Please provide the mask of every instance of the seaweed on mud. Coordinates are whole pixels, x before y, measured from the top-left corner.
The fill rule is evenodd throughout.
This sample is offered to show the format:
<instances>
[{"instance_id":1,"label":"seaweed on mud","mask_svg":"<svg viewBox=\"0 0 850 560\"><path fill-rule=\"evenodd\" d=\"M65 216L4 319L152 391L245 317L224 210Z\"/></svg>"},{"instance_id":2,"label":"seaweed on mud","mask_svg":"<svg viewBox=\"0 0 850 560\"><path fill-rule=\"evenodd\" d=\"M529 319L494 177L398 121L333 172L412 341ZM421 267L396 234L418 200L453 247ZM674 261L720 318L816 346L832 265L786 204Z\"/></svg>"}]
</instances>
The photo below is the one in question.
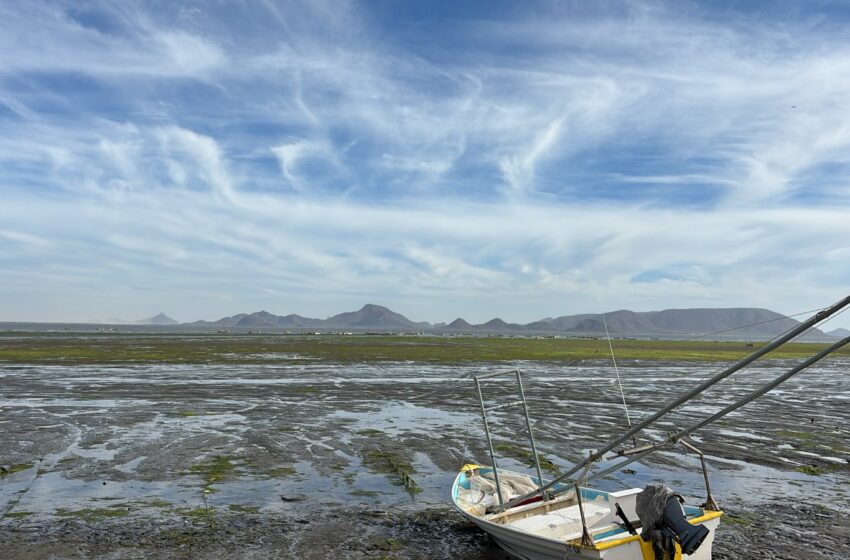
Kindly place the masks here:
<instances>
[{"instance_id":1,"label":"seaweed on mud","mask_svg":"<svg viewBox=\"0 0 850 560\"><path fill-rule=\"evenodd\" d=\"M164 508L169 507L173 505L172 503L161 499L154 499L146 503L147 506L157 508Z\"/></svg>"},{"instance_id":2,"label":"seaweed on mud","mask_svg":"<svg viewBox=\"0 0 850 560\"><path fill-rule=\"evenodd\" d=\"M533 453L529 450L523 449L511 444L498 444L494 446L495 450L504 452L514 458L525 462L530 467L535 467ZM561 474L560 469L548 458L538 453L538 458L541 470L545 471L556 476Z\"/></svg>"},{"instance_id":3,"label":"seaweed on mud","mask_svg":"<svg viewBox=\"0 0 850 560\"><path fill-rule=\"evenodd\" d=\"M746 512L742 512L737 514L730 513L726 513L723 517L723 523L733 525L746 526L750 526L754 524L753 514Z\"/></svg>"},{"instance_id":4,"label":"seaweed on mud","mask_svg":"<svg viewBox=\"0 0 850 560\"><path fill-rule=\"evenodd\" d=\"M382 430L374 429L365 429L355 432L359 435L367 437L384 435L384 432Z\"/></svg>"},{"instance_id":5,"label":"seaweed on mud","mask_svg":"<svg viewBox=\"0 0 850 560\"><path fill-rule=\"evenodd\" d=\"M380 493L376 491L372 491L359 489L352 491L348 494L352 496L363 497L376 497L380 495Z\"/></svg>"},{"instance_id":6,"label":"seaweed on mud","mask_svg":"<svg viewBox=\"0 0 850 560\"><path fill-rule=\"evenodd\" d=\"M231 478L236 474L239 458L227 456L213 456L202 463L189 467L189 473L200 475L204 480L204 493L212 493L216 491L211 486Z\"/></svg>"},{"instance_id":7,"label":"seaweed on mud","mask_svg":"<svg viewBox=\"0 0 850 560\"><path fill-rule=\"evenodd\" d=\"M130 508L123 504L117 504L106 508L88 508L77 510L70 510L62 508L57 509L53 514L59 517L74 518L91 522L109 518L122 517L129 514Z\"/></svg>"},{"instance_id":8,"label":"seaweed on mud","mask_svg":"<svg viewBox=\"0 0 850 560\"><path fill-rule=\"evenodd\" d=\"M180 508L176 510L180 515L201 521L204 521L214 525L215 519L215 508L205 505L205 506L193 508Z\"/></svg>"},{"instance_id":9,"label":"seaweed on mud","mask_svg":"<svg viewBox=\"0 0 850 560\"><path fill-rule=\"evenodd\" d=\"M803 465L795 468L794 471L811 476L819 476L827 472L827 469L813 465Z\"/></svg>"},{"instance_id":10,"label":"seaweed on mud","mask_svg":"<svg viewBox=\"0 0 850 560\"><path fill-rule=\"evenodd\" d=\"M287 476L291 476L297 474L296 469L290 466L284 466L267 470L264 474L271 478L279 478Z\"/></svg>"},{"instance_id":11,"label":"seaweed on mud","mask_svg":"<svg viewBox=\"0 0 850 560\"><path fill-rule=\"evenodd\" d=\"M0 466L0 478L19 472L32 468L35 465L32 463L20 463L7 466Z\"/></svg>"},{"instance_id":12,"label":"seaweed on mud","mask_svg":"<svg viewBox=\"0 0 850 560\"><path fill-rule=\"evenodd\" d=\"M422 488L415 481L412 476L416 471L409 462L401 457L394 453L380 450L369 450L364 452L363 457L364 465L376 472L393 475L397 477L400 484L409 494L413 495L423 492Z\"/></svg>"}]
</instances>

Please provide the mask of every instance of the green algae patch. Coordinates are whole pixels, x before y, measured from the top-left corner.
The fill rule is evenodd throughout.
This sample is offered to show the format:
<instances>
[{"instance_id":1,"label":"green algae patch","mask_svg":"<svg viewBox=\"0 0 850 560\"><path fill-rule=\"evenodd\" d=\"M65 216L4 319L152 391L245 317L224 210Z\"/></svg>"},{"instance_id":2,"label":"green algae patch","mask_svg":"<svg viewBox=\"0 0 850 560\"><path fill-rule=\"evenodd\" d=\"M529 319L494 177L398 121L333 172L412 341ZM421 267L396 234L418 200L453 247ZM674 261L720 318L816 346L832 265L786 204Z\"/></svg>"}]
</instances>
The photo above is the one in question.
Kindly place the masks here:
<instances>
[{"instance_id":1,"label":"green algae patch","mask_svg":"<svg viewBox=\"0 0 850 560\"><path fill-rule=\"evenodd\" d=\"M359 489L349 492L349 495L353 496L362 497L376 497L380 495L380 493L376 491L372 491Z\"/></svg>"},{"instance_id":2,"label":"green algae patch","mask_svg":"<svg viewBox=\"0 0 850 560\"><path fill-rule=\"evenodd\" d=\"M237 504L228 504L228 510L238 513L258 514L260 507Z\"/></svg>"},{"instance_id":3,"label":"green algae patch","mask_svg":"<svg viewBox=\"0 0 850 560\"><path fill-rule=\"evenodd\" d=\"M0 478L19 472L27 470L33 467L35 465L32 463L20 463L4 467L0 467Z\"/></svg>"},{"instance_id":4,"label":"green algae patch","mask_svg":"<svg viewBox=\"0 0 850 560\"><path fill-rule=\"evenodd\" d=\"M799 466L794 469L796 472L804 474L811 476L819 476L825 473L826 469L811 465L802 465L804 466Z\"/></svg>"},{"instance_id":5,"label":"green algae patch","mask_svg":"<svg viewBox=\"0 0 850 560\"><path fill-rule=\"evenodd\" d=\"M233 477L236 472L239 459L226 456L215 456L198 465L194 465L189 468L190 473L198 475L202 477L204 481L204 489L205 493L209 493L214 492L212 485L225 481Z\"/></svg>"},{"instance_id":6,"label":"green algae patch","mask_svg":"<svg viewBox=\"0 0 850 560\"><path fill-rule=\"evenodd\" d=\"M383 431L376 429L364 429L356 432L359 435L367 437L384 435L385 433Z\"/></svg>"},{"instance_id":7,"label":"green algae patch","mask_svg":"<svg viewBox=\"0 0 850 560\"><path fill-rule=\"evenodd\" d=\"M198 415L198 413L193 411L187 410L182 410L184 411L179 411L177 414L182 417L193 417Z\"/></svg>"},{"instance_id":8,"label":"green algae patch","mask_svg":"<svg viewBox=\"0 0 850 560\"><path fill-rule=\"evenodd\" d=\"M25 511L21 511L19 512L15 512L7 513L3 515L4 518L13 519L20 519L28 516L32 514L32 512Z\"/></svg>"},{"instance_id":9,"label":"green algae patch","mask_svg":"<svg viewBox=\"0 0 850 560\"><path fill-rule=\"evenodd\" d=\"M750 514L734 514L726 513L723 517L723 523L734 525L743 526L750 526L754 524L754 520Z\"/></svg>"},{"instance_id":10,"label":"green algae patch","mask_svg":"<svg viewBox=\"0 0 850 560\"><path fill-rule=\"evenodd\" d=\"M287 466L271 469L265 472L266 476L273 478L280 478L297 474L297 471L293 467Z\"/></svg>"},{"instance_id":11,"label":"green algae patch","mask_svg":"<svg viewBox=\"0 0 850 560\"><path fill-rule=\"evenodd\" d=\"M172 503L164 500L158 499L153 499L155 500L147 501L145 505L156 508L164 508L169 507L173 505Z\"/></svg>"},{"instance_id":12,"label":"green algae patch","mask_svg":"<svg viewBox=\"0 0 850 560\"><path fill-rule=\"evenodd\" d=\"M78 510L69 510L62 508L56 510L53 514L59 517L74 518L89 521L95 521L104 519L122 517L128 515L130 509L123 505L118 505L105 508L90 508Z\"/></svg>"},{"instance_id":13,"label":"green algae patch","mask_svg":"<svg viewBox=\"0 0 850 560\"><path fill-rule=\"evenodd\" d=\"M378 450L368 450L363 455L363 463L366 467L375 472L383 474L394 475L397 479L399 484L412 496L422 492L422 488L418 485L412 476L416 471L409 462L395 453Z\"/></svg>"},{"instance_id":14,"label":"green algae patch","mask_svg":"<svg viewBox=\"0 0 850 560\"><path fill-rule=\"evenodd\" d=\"M529 450L524 449L510 444L498 444L494 446L495 451L500 451L514 458L525 462L531 468L535 468L533 453ZM548 458L538 453L538 458L541 470L545 471L556 476L562 474L559 468Z\"/></svg>"},{"instance_id":15,"label":"green algae patch","mask_svg":"<svg viewBox=\"0 0 850 560\"><path fill-rule=\"evenodd\" d=\"M808 432L793 430L782 429L777 431L777 435L783 438L796 440L809 441L815 439L816 435L812 432Z\"/></svg>"},{"instance_id":16,"label":"green algae patch","mask_svg":"<svg viewBox=\"0 0 850 560\"><path fill-rule=\"evenodd\" d=\"M196 508L181 508L175 511L182 516L205 522L214 523L215 517L215 508L209 507L198 507Z\"/></svg>"}]
</instances>

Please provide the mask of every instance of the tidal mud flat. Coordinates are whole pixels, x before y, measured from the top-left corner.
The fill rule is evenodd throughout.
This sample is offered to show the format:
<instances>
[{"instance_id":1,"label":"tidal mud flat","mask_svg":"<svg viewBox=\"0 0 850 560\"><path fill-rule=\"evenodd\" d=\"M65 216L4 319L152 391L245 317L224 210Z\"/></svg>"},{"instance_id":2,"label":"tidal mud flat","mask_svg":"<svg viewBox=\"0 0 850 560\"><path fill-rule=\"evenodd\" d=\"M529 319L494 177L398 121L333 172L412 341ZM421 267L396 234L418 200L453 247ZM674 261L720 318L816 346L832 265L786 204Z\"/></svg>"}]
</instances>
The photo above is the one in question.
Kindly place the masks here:
<instances>
[{"instance_id":1,"label":"tidal mud flat","mask_svg":"<svg viewBox=\"0 0 850 560\"><path fill-rule=\"evenodd\" d=\"M518 366L526 373L526 389L537 441L550 474L574 464L589 449L624 430L625 419L613 369L605 359L447 364L406 361L335 361L299 353L295 351L243 354L210 363L14 363L0 364L0 524L0 558L269 558L505 558L489 539L451 511L447 490L460 464L488 460L471 374ZM715 558L850 558L850 427L848 423L847 356L822 363L692 438L707 455L715 498L727 513L716 539ZM640 418L724 365L714 362L630 360L620 366L632 418ZM613 491L662 480L698 505L706 498L697 458L677 450L660 453L594 485ZM791 366L790 362L775 361L738 373L646 434L645 442L697 421ZM527 470L523 419L513 410L495 412L494 435L502 467ZM489 382L485 388L495 403L511 398L513 387L508 380Z\"/></svg>"}]
</instances>

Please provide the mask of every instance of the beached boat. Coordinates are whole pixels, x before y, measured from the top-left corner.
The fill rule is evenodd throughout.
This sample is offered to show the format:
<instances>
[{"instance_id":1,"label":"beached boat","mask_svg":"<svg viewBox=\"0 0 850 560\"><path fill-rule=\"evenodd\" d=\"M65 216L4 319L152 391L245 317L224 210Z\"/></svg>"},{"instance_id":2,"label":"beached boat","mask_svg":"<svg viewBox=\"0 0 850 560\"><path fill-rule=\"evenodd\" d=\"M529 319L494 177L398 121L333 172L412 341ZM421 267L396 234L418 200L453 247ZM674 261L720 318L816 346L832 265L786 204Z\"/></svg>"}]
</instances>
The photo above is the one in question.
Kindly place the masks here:
<instances>
[{"instance_id":1,"label":"beached boat","mask_svg":"<svg viewBox=\"0 0 850 560\"><path fill-rule=\"evenodd\" d=\"M492 466L467 464L462 467L451 488L452 504L463 516L490 535L498 545L514 557L525 560L574 560L595 559L618 560L678 560L684 557L696 560L711 560L713 540L723 514L713 498L704 456L687 438L692 433L749 403L850 342L850 337L845 337L715 413L658 441L638 445L636 435L671 411L757 359L806 331L850 304L850 295L793 328L664 406L657 412L630 427L620 436L602 445L582 461L550 481L544 480L533 434L520 369L474 376ZM679 444L700 456L706 488L706 501L700 506L684 505L684 500L661 483L613 493L586 487L588 480L605 477L659 449L666 449ZM536 477L499 468L487 416L495 410L522 406ZM506 375L516 376L520 400L487 407L485 403L481 380ZM614 463L598 472L591 472L593 466Z\"/></svg>"},{"instance_id":2,"label":"beached boat","mask_svg":"<svg viewBox=\"0 0 850 560\"><path fill-rule=\"evenodd\" d=\"M651 543L644 541L640 535L642 528L635 510L637 496L643 489L633 489L616 492L606 492L580 486L579 500L573 487L557 484L552 488L563 493L549 501L538 500L497 513L487 514L487 506L496 503L493 468L466 464L456 478L452 487L453 506L466 518L489 534L499 546L516 558L532 560L582 560L591 559L624 560L655 558ZM708 532L701 544L689 558L696 560L710 560L712 543L722 512L687 505L683 507L688 524L706 527ZM499 474L504 487L532 487L540 485L537 478L502 470ZM631 534L618 514L617 505L636 531ZM590 540L584 537L582 512L584 517ZM676 544L677 552L675 558L681 558L681 545Z\"/></svg>"}]
</instances>

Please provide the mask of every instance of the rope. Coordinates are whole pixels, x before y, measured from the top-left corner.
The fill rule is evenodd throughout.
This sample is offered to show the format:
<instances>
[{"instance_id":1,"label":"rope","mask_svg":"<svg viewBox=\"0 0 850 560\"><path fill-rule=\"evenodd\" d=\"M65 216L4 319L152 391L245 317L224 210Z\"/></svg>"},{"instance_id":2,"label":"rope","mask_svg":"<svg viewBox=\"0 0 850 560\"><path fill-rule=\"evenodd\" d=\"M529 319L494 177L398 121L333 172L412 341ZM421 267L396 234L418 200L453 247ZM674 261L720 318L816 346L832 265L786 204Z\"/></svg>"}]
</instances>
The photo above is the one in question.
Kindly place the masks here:
<instances>
[{"instance_id":1,"label":"rope","mask_svg":"<svg viewBox=\"0 0 850 560\"><path fill-rule=\"evenodd\" d=\"M468 449L467 445L469 436L473 422L471 418L470 420L466 422L466 430L464 436L463 443L463 447L461 461L461 467L469 462L467 460L469 456ZM470 413L470 417L474 415L474 413Z\"/></svg>"},{"instance_id":2,"label":"rope","mask_svg":"<svg viewBox=\"0 0 850 560\"><path fill-rule=\"evenodd\" d=\"M604 314L601 315L606 335L617 379L622 400L628 427L631 428L632 424L629 413L619 372L610 336Z\"/></svg>"},{"instance_id":3,"label":"rope","mask_svg":"<svg viewBox=\"0 0 850 560\"><path fill-rule=\"evenodd\" d=\"M721 330L710 332L697 334L680 340L687 341L724 333L744 329L748 329L749 327L756 326L803 315L807 315L818 312L827 308L818 308L789 315L781 315L775 318ZM675 331L666 331L674 334L675 334Z\"/></svg>"},{"instance_id":4,"label":"rope","mask_svg":"<svg viewBox=\"0 0 850 560\"><path fill-rule=\"evenodd\" d=\"M704 335L698 335L683 340L690 340L714 334L736 330L747 327L779 320L783 318L792 318L802 315L806 315L822 311L828 307L825 307L780 317L779 318L734 328L723 331L718 331L714 333L708 333ZM847 311L849 308L844 308L830 317L820 323L819 327L823 326ZM722 370L724 366L718 366L717 368L707 373L702 377L698 379L698 383L702 381ZM784 331L767 340L765 343L768 344L784 335L793 329L796 325L790 327Z\"/></svg>"}]
</instances>

